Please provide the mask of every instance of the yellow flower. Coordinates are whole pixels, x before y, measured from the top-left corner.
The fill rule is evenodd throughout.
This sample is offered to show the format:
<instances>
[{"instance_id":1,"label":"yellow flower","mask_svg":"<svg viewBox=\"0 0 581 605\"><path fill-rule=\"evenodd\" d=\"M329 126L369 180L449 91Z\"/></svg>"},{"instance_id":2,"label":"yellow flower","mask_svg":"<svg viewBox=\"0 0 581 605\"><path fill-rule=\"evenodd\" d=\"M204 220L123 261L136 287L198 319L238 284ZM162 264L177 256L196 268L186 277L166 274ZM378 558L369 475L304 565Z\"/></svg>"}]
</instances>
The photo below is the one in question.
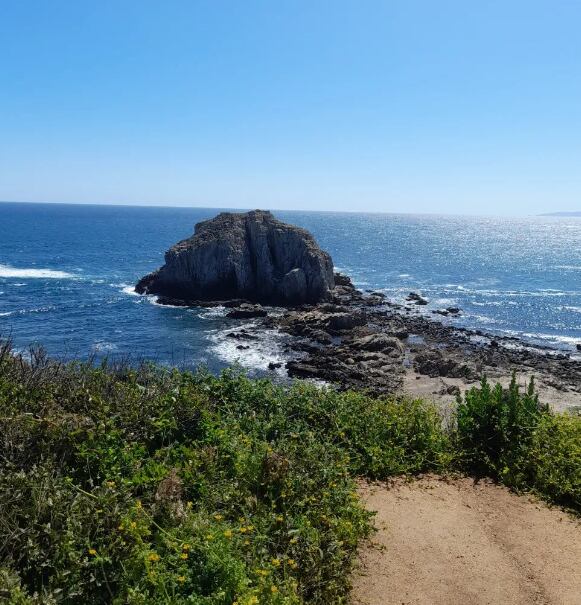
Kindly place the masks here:
<instances>
[{"instance_id":1,"label":"yellow flower","mask_svg":"<svg viewBox=\"0 0 581 605\"><path fill-rule=\"evenodd\" d=\"M282 515L278 515L276 518L276 520L278 523L282 523L284 521L284 517Z\"/></svg>"},{"instance_id":2,"label":"yellow flower","mask_svg":"<svg viewBox=\"0 0 581 605\"><path fill-rule=\"evenodd\" d=\"M106 483L107 487L112 488L114 488L116 484L115 483L114 481L107 481Z\"/></svg>"},{"instance_id":3,"label":"yellow flower","mask_svg":"<svg viewBox=\"0 0 581 605\"><path fill-rule=\"evenodd\" d=\"M256 569L256 573L257 575L265 577L269 575L269 571L264 569Z\"/></svg>"},{"instance_id":4,"label":"yellow flower","mask_svg":"<svg viewBox=\"0 0 581 605\"><path fill-rule=\"evenodd\" d=\"M291 558L290 557L287 561L288 565L293 569L296 569L297 565L295 560Z\"/></svg>"},{"instance_id":5,"label":"yellow flower","mask_svg":"<svg viewBox=\"0 0 581 605\"><path fill-rule=\"evenodd\" d=\"M281 563L280 559L276 558L273 558L271 561L272 565L276 567L278 567L282 564Z\"/></svg>"},{"instance_id":6,"label":"yellow flower","mask_svg":"<svg viewBox=\"0 0 581 605\"><path fill-rule=\"evenodd\" d=\"M214 539L214 536L212 534L208 534L205 536L206 540L210 541Z\"/></svg>"},{"instance_id":7,"label":"yellow flower","mask_svg":"<svg viewBox=\"0 0 581 605\"><path fill-rule=\"evenodd\" d=\"M182 545L182 549L185 551L189 551L191 547L188 543Z\"/></svg>"},{"instance_id":8,"label":"yellow flower","mask_svg":"<svg viewBox=\"0 0 581 605\"><path fill-rule=\"evenodd\" d=\"M246 539L243 544L246 546L250 545L250 540Z\"/></svg>"},{"instance_id":9,"label":"yellow flower","mask_svg":"<svg viewBox=\"0 0 581 605\"><path fill-rule=\"evenodd\" d=\"M142 508L142 504L140 500L137 500L135 504L135 505L137 509L141 509Z\"/></svg>"},{"instance_id":10,"label":"yellow flower","mask_svg":"<svg viewBox=\"0 0 581 605\"><path fill-rule=\"evenodd\" d=\"M134 521L133 520L130 524L131 529L136 529L137 525L138 524Z\"/></svg>"},{"instance_id":11,"label":"yellow flower","mask_svg":"<svg viewBox=\"0 0 581 605\"><path fill-rule=\"evenodd\" d=\"M298 541L299 540L295 537L294 537L290 540L290 544L296 544Z\"/></svg>"},{"instance_id":12,"label":"yellow flower","mask_svg":"<svg viewBox=\"0 0 581 605\"><path fill-rule=\"evenodd\" d=\"M188 558L188 553L184 552L183 551L180 555L180 558L183 560L187 560Z\"/></svg>"},{"instance_id":13,"label":"yellow flower","mask_svg":"<svg viewBox=\"0 0 581 605\"><path fill-rule=\"evenodd\" d=\"M248 532L248 528L244 526L239 528L239 532L243 534Z\"/></svg>"},{"instance_id":14,"label":"yellow flower","mask_svg":"<svg viewBox=\"0 0 581 605\"><path fill-rule=\"evenodd\" d=\"M188 509L191 509L193 505L193 502L192 501L188 501L186 505Z\"/></svg>"},{"instance_id":15,"label":"yellow flower","mask_svg":"<svg viewBox=\"0 0 581 605\"><path fill-rule=\"evenodd\" d=\"M160 556L156 553L151 553L148 558L149 558L149 561L154 562L156 562L160 560Z\"/></svg>"},{"instance_id":16,"label":"yellow flower","mask_svg":"<svg viewBox=\"0 0 581 605\"><path fill-rule=\"evenodd\" d=\"M225 537L229 539L232 538L233 532L232 534L232 530L228 529L223 532Z\"/></svg>"},{"instance_id":17,"label":"yellow flower","mask_svg":"<svg viewBox=\"0 0 581 605\"><path fill-rule=\"evenodd\" d=\"M215 514L214 517L215 520L217 521L221 521L223 519L223 515L219 514Z\"/></svg>"},{"instance_id":18,"label":"yellow flower","mask_svg":"<svg viewBox=\"0 0 581 605\"><path fill-rule=\"evenodd\" d=\"M272 584L270 589L273 594L278 592L278 590L277 586L273 585Z\"/></svg>"},{"instance_id":19,"label":"yellow flower","mask_svg":"<svg viewBox=\"0 0 581 605\"><path fill-rule=\"evenodd\" d=\"M258 605L259 603L259 598L256 596L252 596L248 599L247 604L250 605Z\"/></svg>"},{"instance_id":20,"label":"yellow flower","mask_svg":"<svg viewBox=\"0 0 581 605\"><path fill-rule=\"evenodd\" d=\"M119 532L120 531L123 531L124 529L123 523L122 525L121 523L118 527Z\"/></svg>"},{"instance_id":21,"label":"yellow flower","mask_svg":"<svg viewBox=\"0 0 581 605\"><path fill-rule=\"evenodd\" d=\"M177 581L181 583L184 583L186 580L185 576L181 575L177 577Z\"/></svg>"},{"instance_id":22,"label":"yellow flower","mask_svg":"<svg viewBox=\"0 0 581 605\"><path fill-rule=\"evenodd\" d=\"M88 549L88 554L92 556L96 556L97 555L97 551L93 548L89 548L91 549Z\"/></svg>"}]
</instances>

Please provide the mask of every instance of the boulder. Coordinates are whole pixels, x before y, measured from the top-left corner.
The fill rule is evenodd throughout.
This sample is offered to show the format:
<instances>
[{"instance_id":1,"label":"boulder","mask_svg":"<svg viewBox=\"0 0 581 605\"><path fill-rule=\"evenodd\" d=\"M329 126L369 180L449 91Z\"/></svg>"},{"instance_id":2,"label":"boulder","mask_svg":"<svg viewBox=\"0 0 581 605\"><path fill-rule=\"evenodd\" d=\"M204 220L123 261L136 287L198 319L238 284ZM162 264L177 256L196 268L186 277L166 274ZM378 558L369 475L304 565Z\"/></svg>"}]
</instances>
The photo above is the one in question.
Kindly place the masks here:
<instances>
[{"instance_id":1,"label":"boulder","mask_svg":"<svg viewBox=\"0 0 581 605\"><path fill-rule=\"evenodd\" d=\"M165 264L159 269L141 279L135 287L138 293L156 294L182 301L208 301L240 298L256 303L290 306L306 303L316 303L329 300L335 285L332 258L319 247L311 234L304 229L278 221L270 212L257 210L245 213L222 213L213 219L196 224L194 235L174 245L165 253Z\"/></svg>"},{"instance_id":2,"label":"boulder","mask_svg":"<svg viewBox=\"0 0 581 605\"><path fill-rule=\"evenodd\" d=\"M392 337L379 333L362 337L354 341L353 344L354 348L361 349L367 351L379 351L383 352L388 351L394 351L399 353L403 353L403 348L400 342L397 338Z\"/></svg>"}]
</instances>

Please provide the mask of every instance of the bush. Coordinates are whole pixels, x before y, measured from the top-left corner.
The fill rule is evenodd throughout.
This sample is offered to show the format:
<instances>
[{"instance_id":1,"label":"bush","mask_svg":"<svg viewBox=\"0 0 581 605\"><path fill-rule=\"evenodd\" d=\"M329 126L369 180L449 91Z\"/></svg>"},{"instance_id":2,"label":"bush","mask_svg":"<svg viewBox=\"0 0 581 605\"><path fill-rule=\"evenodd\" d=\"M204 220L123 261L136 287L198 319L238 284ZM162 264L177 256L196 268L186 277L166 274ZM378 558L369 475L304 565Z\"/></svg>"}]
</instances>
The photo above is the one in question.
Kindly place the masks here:
<instances>
[{"instance_id":1,"label":"bush","mask_svg":"<svg viewBox=\"0 0 581 605\"><path fill-rule=\"evenodd\" d=\"M289 389L229 371L219 377L158 369L57 364L37 353L28 364L6 352L0 356L0 586L14 603L144 603L247 604L339 603L347 601L350 567L359 539L370 532L370 516L359 503L354 478L358 473L374 477L439 468L446 459L447 442L435 411L421 402L377 400L351 393L342 394L299 383Z\"/></svg>"},{"instance_id":2,"label":"bush","mask_svg":"<svg viewBox=\"0 0 581 605\"><path fill-rule=\"evenodd\" d=\"M472 388L458 401L456 447L462 469L478 476L489 476L500 480L506 485L521 490L532 490L549 500L569 507L581 513L581 418L562 414L554 414L546 406L539 403L532 379L524 393L520 392L515 375L510 385L507 390L498 384L492 389L485 378L479 388Z\"/></svg>"}]
</instances>

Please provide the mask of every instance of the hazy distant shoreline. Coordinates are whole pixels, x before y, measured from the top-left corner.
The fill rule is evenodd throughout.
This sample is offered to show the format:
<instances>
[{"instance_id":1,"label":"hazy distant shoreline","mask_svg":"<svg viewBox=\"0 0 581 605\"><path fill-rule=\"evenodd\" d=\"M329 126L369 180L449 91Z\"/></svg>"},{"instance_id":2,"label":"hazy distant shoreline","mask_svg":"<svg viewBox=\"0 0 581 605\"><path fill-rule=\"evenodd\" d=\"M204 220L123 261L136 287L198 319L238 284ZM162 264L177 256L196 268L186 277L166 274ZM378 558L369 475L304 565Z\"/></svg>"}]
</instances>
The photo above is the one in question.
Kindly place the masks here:
<instances>
[{"instance_id":1,"label":"hazy distant shoreline","mask_svg":"<svg viewBox=\"0 0 581 605\"><path fill-rule=\"evenodd\" d=\"M545 213L538 215L541 216L546 216L567 217L581 217L581 211L572 211L568 212L564 211L563 212L559 212Z\"/></svg>"}]
</instances>

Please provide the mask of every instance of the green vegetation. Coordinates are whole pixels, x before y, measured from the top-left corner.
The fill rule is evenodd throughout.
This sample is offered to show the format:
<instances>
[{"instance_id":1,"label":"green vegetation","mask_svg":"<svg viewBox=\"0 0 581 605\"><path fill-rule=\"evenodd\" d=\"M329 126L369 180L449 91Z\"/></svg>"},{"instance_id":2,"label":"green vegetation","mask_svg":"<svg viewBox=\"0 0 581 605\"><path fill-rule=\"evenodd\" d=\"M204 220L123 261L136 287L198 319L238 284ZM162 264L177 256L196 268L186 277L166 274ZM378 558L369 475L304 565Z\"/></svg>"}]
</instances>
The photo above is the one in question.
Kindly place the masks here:
<instances>
[{"instance_id":1,"label":"green vegetation","mask_svg":"<svg viewBox=\"0 0 581 605\"><path fill-rule=\"evenodd\" d=\"M581 511L581 420L539 410L534 395L487 387L471 391L460 408L457 431L445 432L436 411L424 402L405 399L381 400L354 393L339 393L302 383L286 388L229 371L219 376L165 370L150 366L139 368L57 364L38 352L28 364L5 348L0 354L0 599L15 604L46 603L128 603L259 604L339 603L347 601L350 568L359 539L371 533L371 516L359 504L355 482L358 477L377 478L459 468L496 477L518 488L531 488Z\"/></svg>"},{"instance_id":2,"label":"green vegetation","mask_svg":"<svg viewBox=\"0 0 581 605\"><path fill-rule=\"evenodd\" d=\"M497 384L493 389L484 379L480 388L474 388L465 393L464 399L458 399L456 443L460 467L472 474L492 477L511 487L521 490L531 490L548 500L568 507L581 514L581 417L551 413L546 405L540 404L534 390L533 380L523 394L520 390L514 375L508 390Z\"/></svg>"}]
</instances>

